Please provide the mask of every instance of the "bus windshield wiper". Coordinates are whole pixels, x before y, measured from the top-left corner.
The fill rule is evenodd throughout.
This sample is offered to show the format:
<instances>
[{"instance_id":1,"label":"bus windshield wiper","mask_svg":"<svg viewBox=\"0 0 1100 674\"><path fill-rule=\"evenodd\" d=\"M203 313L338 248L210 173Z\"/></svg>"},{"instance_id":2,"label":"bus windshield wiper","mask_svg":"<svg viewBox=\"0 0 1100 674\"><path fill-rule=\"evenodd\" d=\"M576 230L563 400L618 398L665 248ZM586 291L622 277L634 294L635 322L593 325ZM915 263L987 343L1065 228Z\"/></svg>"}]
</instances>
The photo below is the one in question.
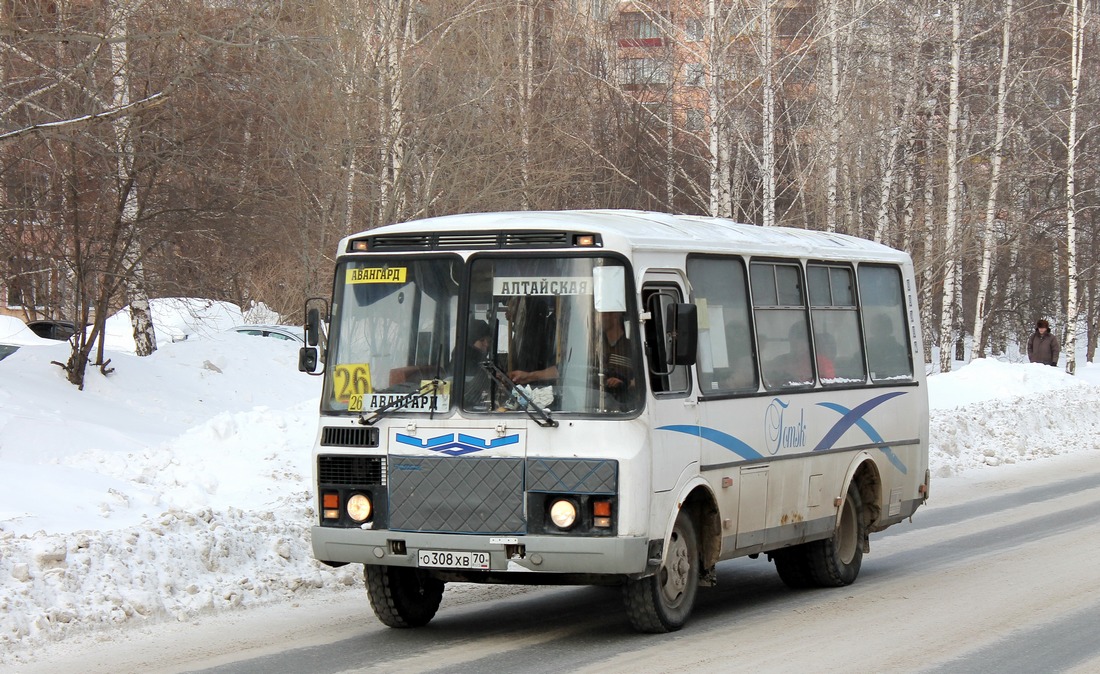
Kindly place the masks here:
<instances>
[{"instance_id":1,"label":"bus windshield wiper","mask_svg":"<svg viewBox=\"0 0 1100 674\"><path fill-rule=\"evenodd\" d=\"M491 377L522 401L524 411L541 427L558 427L558 422L551 417L548 411L538 406L523 389L509 378L505 372L491 359L488 358L479 362Z\"/></svg>"},{"instance_id":2,"label":"bus windshield wiper","mask_svg":"<svg viewBox=\"0 0 1100 674\"><path fill-rule=\"evenodd\" d=\"M443 390L445 382L438 378L427 381L417 390L411 392L399 398L394 399L373 411L368 417L361 413L358 422L363 425L373 426L375 423L418 396L426 395L430 393L432 397L431 410L434 413L437 402L438 391Z\"/></svg>"}]
</instances>

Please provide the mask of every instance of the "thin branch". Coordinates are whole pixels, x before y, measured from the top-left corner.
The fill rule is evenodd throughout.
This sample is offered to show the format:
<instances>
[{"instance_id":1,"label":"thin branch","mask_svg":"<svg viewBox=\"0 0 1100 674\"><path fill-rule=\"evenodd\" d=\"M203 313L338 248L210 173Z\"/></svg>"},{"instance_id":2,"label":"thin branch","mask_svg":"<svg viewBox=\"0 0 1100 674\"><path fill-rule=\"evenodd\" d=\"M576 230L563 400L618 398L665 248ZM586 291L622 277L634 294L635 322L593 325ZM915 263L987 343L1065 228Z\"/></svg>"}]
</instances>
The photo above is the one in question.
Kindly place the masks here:
<instances>
[{"instance_id":1,"label":"thin branch","mask_svg":"<svg viewBox=\"0 0 1100 674\"><path fill-rule=\"evenodd\" d=\"M129 104L115 108L70 119L37 124L0 134L0 144L10 142L23 136L44 131L117 117L160 105L168 100L166 92L159 92Z\"/></svg>"}]
</instances>

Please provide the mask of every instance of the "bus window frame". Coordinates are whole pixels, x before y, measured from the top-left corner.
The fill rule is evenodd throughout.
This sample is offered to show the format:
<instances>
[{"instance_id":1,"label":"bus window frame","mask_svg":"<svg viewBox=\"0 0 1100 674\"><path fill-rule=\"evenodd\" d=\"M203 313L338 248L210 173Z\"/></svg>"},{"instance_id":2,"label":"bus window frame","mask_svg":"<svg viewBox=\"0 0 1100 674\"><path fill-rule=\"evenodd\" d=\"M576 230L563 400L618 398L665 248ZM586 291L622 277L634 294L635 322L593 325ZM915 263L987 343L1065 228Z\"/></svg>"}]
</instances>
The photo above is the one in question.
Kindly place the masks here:
<instances>
[{"instance_id":1,"label":"bus window frame","mask_svg":"<svg viewBox=\"0 0 1100 674\"><path fill-rule=\"evenodd\" d=\"M648 389L656 399L667 399L684 398L690 396L694 389L693 366L683 365L673 365L668 362L668 350L670 346L665 336L667 307L684 302L685 293L681 286L667 279L653 279L642 283L640 294L643 310L649 314L649 318L642 326L642 355L645 366ZM678 368L683 368L686 380L683 389L671 387L671 379ZM657 309L651 308L651 301L662 296L672 300L666 305L657 300ZM666 371L656 371L654 365L660 356L661 365L670 368ZM649 348L651 336L656 348L652 354ZM655 384L662 381L666 386L659 387Z\"/></svg>"},{"instance_id":2,"label":"bus window frame","mask_svg":"<svg viewBox=\"0 0 1100 674\"><path fill-rule=\"evenodd\" d=\"M701 389L704 378L700 372L696 371L695 375L700 384L700 401L751 397L769 393L761 391L762 381L756 331L756 323L751 291L751 280L749 274L749 261L744 255L728 254L704 254L692 253L687 256L684 268L689 284L689 301L697 304L698 296L696 285L691 276L691 263L697 260L704 261L708 260L732 263L740 265L744 287L751 361L755 384L752 388L726 389L713 392ZM698 358L695 368L701 367L701 362Z\"/></svg>"},{"instance_id":3,"label":"bus window frame","mask_svg":"<svg viewBox=\"0 0 1100 674\"><path fill-rule=\"evenodd\" d=\"M917 369L917 361L913 353L911 327L909 318L911 309L907 302L905 287L906 275L901 265L888 262L862 262L856 265L856 284L858 295L857 300L860 311L860 321L861 335L864 342L864 355L868 386L885 387L912 386L918 385ZM890 270L896 274L900 294L901 328L903 332L901 336L901 343L909 363L908 379L875 379L872 375L869 349L867 348L869 341L867 331L865 305L859 273L864 267Z\"/></svg>"},{"instance_id":4,"label":"bus window frame","mask_svg":"<svg viewBox=\"0 0 1100 674\"><path fill-rule=\"evenodd\" d=\"M818 388L819 379L817 370L816 355L813 342L809 292L804 259L764 256L750 256L747 267L750 305L753 314L754 328L754 339L757 351L757 362L760 380L760 387L764 395L774 395L780 393L806 392ZM811 383L787 386L769 386L766 380L764 355L760 342L759 322L756 312L760 310L767 311L792 311L796 309L800 311L805 322L808 349ZM801 306L780 304L781 296L778 280L775 276L775 266L796 267L801 290L802 302ZM757 264L764 265L772 265L773 282L776 305L759 306L753 288L753 266Z\"/></svg>"},{"instance_id":5,"label":"bus window frame","mask_svg":"<svg viewBox=\"0 0 1100 674\"><path fill-rule=\"evenodd\" d=\"M465 256L460 287L465 289L460 293L458 310L461 320L468 322L471 314L472 284L473 268L476 260L493 259L506 259L510 260L571 258L580 259L606 259L613 260L624 269L626 311L623 317L626 322L633 322L638 338L632 337L635 361L644 370L648 369L644 341L645 327L639 316L642 310L638 302L639 293L634 274L636 269L633 261L620 251L601 247L591 248L551 249L544 251L515 251L496 249L476 250ZM636 418L646 413L647 393L650 389L647 371L645 377L639 377L636 385L641 386L638 409L616 413L614 420L627 420ZM522 410L503 412L498 410L490 411L466 409L460 400L456 406L467 418L498 419L504 420L510 417L523 416ZM602 413L552 410L553 416L574 419L609 419L608 415ZM465 335L469 325L461 324L458 329L460 335Z\"/></svg>"},{"instance_id":6,"label":"bus window frame","mask_svg":"<svg viewBox=\"0 0 1100 674\"><path fill-rule=\"evenodd\" d=\"M815 309L826 311L844 311L853 310L856 315L857 338L859 342L860 356L863 367L863 380L844 382L825 382L817 371L817 380L821 387L833 390L851 388L860 388L867 385L870 380L869 372L867 368L867 354L863 323L863 314L857 265L850 261L815 259L807 259L804 266L805 280L807 287L807 305L809 312L812 353L816 370L817 368L818 348L814 322ZM853 307L845 307L841 305L824 305L815 307L811 296L810 279L810 267L847 269L851 275ZM833 296L830 291L830 301Z\"/></svg>"}]
</instances>

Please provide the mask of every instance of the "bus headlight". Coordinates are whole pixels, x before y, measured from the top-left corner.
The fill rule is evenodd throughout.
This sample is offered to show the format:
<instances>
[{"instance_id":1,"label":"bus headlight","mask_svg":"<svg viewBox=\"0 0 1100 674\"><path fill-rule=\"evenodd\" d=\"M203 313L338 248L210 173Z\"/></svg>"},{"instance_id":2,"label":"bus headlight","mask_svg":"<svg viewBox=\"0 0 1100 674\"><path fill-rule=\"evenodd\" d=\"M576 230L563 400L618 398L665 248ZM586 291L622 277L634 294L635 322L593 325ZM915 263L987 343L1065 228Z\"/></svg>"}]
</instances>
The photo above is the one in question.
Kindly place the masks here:
<instances>
[{"instance_id":1,"label":"bus headlight","mask_svg":"<svg viewBox=\"0 0 1100 674\"><path fill-rule=\"evenodd\" d=\"M353 495L348 499L346 509L348 514L351 519L357 522L364 522L370 518L372 511L372 505L368 496L358 493Z\"/></svg>"},{"instance_id":2,"label":"bus headlight","mask_svg":"<svg viewBox=\"0 0 1100 674\"><path fill-rule=\"evenodd\" d=\"M554 525L562 529L569 529L575 524L577 517L577 507L571 500L563 499L558 499L551 504L549 511L550 518Z\"/></svg>"}]
</instances>

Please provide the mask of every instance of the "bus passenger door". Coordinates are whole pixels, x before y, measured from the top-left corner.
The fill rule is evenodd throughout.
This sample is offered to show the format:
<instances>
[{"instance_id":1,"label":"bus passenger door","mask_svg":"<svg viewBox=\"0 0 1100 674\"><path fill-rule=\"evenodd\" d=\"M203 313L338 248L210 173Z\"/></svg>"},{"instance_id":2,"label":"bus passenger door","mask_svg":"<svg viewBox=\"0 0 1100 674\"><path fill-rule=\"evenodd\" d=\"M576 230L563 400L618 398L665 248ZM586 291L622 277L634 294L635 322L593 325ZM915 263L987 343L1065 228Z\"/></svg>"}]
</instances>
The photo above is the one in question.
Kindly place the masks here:
<instances>
[{"instance_id":1,"label":"bus passenger door","mask_svg":"<svg viewBox=\"0 0 1100 674\"><path fill-rule=\"evenodd\" d=\"M644 346L649 388L652 395L649 404L653 432L652 449L652 488L654 492L668 491L674 488L684 472L690 468L697 472L700 448L698 406L692 390L691 368L684 365L669 365L669 356L671 343L665 323L669 306L684 301L683 280L677 272L647 273L642 288L643 310L650 315L644 326Z\"/></svg>"}]
</instances>

